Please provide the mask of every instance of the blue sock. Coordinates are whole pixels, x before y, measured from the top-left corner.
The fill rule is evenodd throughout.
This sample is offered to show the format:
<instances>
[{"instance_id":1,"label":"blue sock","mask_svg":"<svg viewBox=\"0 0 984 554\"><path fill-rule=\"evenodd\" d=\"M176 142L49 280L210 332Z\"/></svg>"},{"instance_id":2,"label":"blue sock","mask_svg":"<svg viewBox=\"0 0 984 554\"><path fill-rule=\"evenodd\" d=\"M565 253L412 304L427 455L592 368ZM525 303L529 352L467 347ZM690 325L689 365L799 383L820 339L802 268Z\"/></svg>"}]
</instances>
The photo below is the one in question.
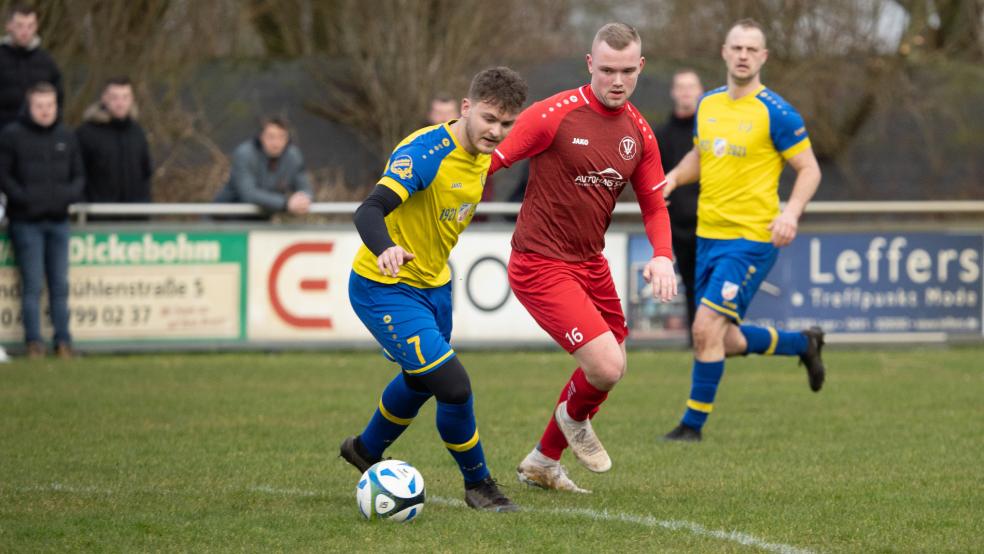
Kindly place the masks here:
<instances>
[{"instance_id":1,"label":"blue sock","mask_svg":"<svg viewBox=\"0 0 984 554\"><path fill-rule=\"evenodd\" d=\"M683 417L682 423L692 428L699 430L703 427L709 414L712 410L717 388L722 377L724 369L724 360L709 362L702 362L695 359L693 365L691 394L687 404L687 408Z\"/></svg>"},{"instance_id":2,"label":"blue sock","mask_svg":"<svg viewBox=\"0 0 984 554\"><path fill-rule=\"evenodd\" d=\"M409 388L402 374L398 374L387 386L384 390L378 407L365 429L360 436L359 440L368 453L375 457L381 457L386 448L397 439L410 424L422 405L431 397L431 393L417 391Z\"/></svg>"},{"instance_id":3,"label":"blue sock","mask_svg":"<svg viewBox=\"0 0 984 554\"><path fill-rule=\"evenodd\" d=\"M746 354L752 353L770 355L798 355L803 353L807 350L808 342L807 336L798 331L790 332L778 330L772 327L759 327L748 325L743 325L739 327L747 342L747 349Z\"/></svg>"},{"instance_id":4,"label":"blue sock","mask_svg":"<svg viewBox=\"0 0 984 554\"><path fill-rule=\"evenodd\" d=\"M438 402L436 420L438 431L448 450L458 464L466 483L472 483L480 481L488 477L489 472L485 459L483 450L479 437L473 409L473 398L471 395L466 402L461 404L454 404Z\"/></svg>"}]
</instances>

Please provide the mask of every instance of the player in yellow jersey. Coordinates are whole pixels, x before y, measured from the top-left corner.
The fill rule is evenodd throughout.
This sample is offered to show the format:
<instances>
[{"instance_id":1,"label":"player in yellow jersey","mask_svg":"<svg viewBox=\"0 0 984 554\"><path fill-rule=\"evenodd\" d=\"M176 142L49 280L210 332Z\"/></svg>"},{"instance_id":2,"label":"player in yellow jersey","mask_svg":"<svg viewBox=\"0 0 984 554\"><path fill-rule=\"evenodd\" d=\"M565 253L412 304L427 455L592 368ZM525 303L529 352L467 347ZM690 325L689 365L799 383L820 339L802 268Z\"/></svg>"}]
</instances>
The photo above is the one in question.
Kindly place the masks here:
<instances>
[{"instance_id":1,"label":"player in yellow jersey","mask_svg":"<svg viewBox=\"0 0 984 554\"><path fill-rule=\"evenodd\" d=\"M699 102L694 131L694 147L667 176L666 195L680 185L701 181L698 205L698 242L695 295L699 304L693 326L694 354L691 391L681 423L663 438L670 440L700 441L703 425L713 408L716 391L723 374L725 356L753 354L798 356L807 369L810 388L816 392L822 387L826 373L821 356L825 336L819 328L793 332L741 324L750 301L775 262L779 248L790 244L796 236L799 218L820 184L821 173L801 116L789 103L760 83L760 71L768 56L763 27L752 19L741 19L730 28L721 52L728 68L727 85L704 95ZM785 208L780 211L778 192L779 176L786 162L796 171L796 180Z\"/></svg>"},{"instance_id":2,"label":"player in yellow jersey","mask_svg":"<svg viewBox=\"0 0 984 554\"><path fill-rule=\"evenodd\" d=\"M469 376L451 347L451 276L447 259L459 236L470 223L481 198L493 150L508 135L526 99L527 85L517 73L503 66L479 72L472 81L467 98L461 101L461 118L421 129L404 139L393 152L378 184L355 214L355 223L364 243L355 257L349 284L349 297L355 312L383 348L384 355L401 365L402 371L388 384L370 421L361 434L344 439L340 455L361 472L382 459L383 452L409 426L421 406L433 396L437 403L436 427L446 447L459 466L465 482L465 502L473 508L498 512L517 511L517 507L499 490L488 469L475 420Z\"/></svg>"}]
</instances>

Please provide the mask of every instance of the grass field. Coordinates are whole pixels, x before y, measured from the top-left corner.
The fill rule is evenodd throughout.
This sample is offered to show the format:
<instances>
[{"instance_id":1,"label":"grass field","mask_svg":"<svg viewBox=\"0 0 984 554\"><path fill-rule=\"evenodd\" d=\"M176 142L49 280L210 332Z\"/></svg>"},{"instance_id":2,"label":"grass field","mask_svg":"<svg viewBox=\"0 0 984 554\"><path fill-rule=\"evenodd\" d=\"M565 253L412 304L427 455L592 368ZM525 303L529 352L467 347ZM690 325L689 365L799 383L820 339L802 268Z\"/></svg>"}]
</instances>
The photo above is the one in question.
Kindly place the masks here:
<instances>
[{"instance_id":1,"label":"grass field","mask_svg":"<svg viewBox=\"0 0 984 554\"><path fill-rule=\"evenodd\" d=\"M443 552L564 551L577 552L791 552L982 551L984 537L984 348L843 350L832 347L826 356L830 372L825 390L809 393L804 372L789 359L748 358L731 361L702 444L665 444L655 439L676 424L689 386L689 355L683 352L631 352L628 376L608 401L595 426L616 463L611 473L595 476L565 457L573 479L595 493L584 496L525 489L514 480L513 467L534 444L572 363L564 353L463 352L460 357L472 375L483 442L494 474L524 511L517 514L479 514L463 507L460 476L434 430L432 403L388 454L416 465L425 477L429 499L423 514L409 525L361 521L353 496L358 473L336 456L342 437L360 431L394 369L376 353L177 355L85 358L72 363L20 361L0 366L0 552L75 551L262 551Z\"/></svg>"}]
</instances>

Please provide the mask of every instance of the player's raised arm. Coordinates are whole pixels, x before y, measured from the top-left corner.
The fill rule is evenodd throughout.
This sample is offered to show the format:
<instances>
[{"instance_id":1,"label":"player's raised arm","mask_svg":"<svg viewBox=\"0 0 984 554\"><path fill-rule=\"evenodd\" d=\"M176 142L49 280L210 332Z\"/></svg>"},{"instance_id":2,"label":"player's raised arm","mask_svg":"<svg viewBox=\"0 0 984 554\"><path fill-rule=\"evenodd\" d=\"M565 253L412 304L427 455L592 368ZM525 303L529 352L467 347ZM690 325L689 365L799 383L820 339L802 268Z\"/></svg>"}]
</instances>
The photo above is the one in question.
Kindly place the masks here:
<instances>
[{"instance_id":1,"label":"player's raised arm","mask_svg":"<svg viewBox=\"0 0 984 554\"><path fill-rule=\"evenodd\" d=\"M773 220L769 227L772 234L772 243L778 247L786 246L794 240L798 230L798 222L808 203L815 193L821 180L821 171L812 148L808 148L787 159L790 166L796 171L797 175L790 197L782 213Z\"/></svg>"}]
</instances>

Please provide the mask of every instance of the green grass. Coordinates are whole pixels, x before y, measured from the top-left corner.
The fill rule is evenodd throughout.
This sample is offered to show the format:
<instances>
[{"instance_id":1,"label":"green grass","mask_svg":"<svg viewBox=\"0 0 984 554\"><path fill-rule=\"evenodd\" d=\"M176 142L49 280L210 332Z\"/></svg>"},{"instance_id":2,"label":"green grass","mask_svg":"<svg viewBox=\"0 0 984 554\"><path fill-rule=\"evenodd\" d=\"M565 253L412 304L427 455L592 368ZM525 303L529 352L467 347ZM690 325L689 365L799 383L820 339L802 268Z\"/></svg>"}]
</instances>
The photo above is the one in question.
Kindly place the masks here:
<instances>
[{"instance_id":1,"label":"green grass","mask_svg":"<svg viewBox=\"0 0 984 554\"><path fill-rule=\"evenodd\" d=\"M460 475L436 434L431 403L388 454L418 466L432 498L420 518L408 525L361 521L353 496L358 473L336 457L340 439L361 430L394 368L375 354L357 353L88 357L72 363L20 361L0 367L0 552L75 551L302 551L471 552L538 551L632 552L755 551L757 547L657 522L685 521L711 531L739 531L767 543L820 552L976 551L984 546L984 348L847 350L830 347L826 358L831 370L827 386L820 394L809 393L804 372L790 359L754 358L731 360L702 444L665 444L655 439L677 423L689 386L689 355L682 352L631 352L629 374L611 396L595 424L616 465L609 474L593 475L566 458L573 479L595 493L584 496L525 489L515 482L512 469L535 443L572 364L564 353L463 352L461 358L472 375L483 442L492 469L513 499L529 510L516 514L478 514L446 499L462 498ZM598 519L602 511L623 521Z\"/></svg>"}]
</instances>

